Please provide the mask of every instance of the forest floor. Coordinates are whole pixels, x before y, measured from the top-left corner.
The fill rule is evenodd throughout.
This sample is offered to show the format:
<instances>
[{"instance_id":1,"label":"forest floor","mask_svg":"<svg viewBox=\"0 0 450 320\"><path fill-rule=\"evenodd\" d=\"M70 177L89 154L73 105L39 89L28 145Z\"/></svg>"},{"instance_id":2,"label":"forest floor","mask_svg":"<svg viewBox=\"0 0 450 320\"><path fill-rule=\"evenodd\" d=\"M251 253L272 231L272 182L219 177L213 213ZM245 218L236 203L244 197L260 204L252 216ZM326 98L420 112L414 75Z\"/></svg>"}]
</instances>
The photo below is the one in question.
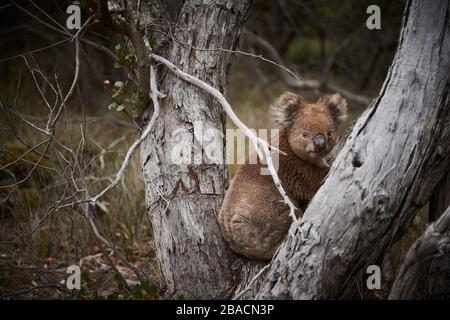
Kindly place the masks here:
<instances>
[{"instance_id":1,"label":"forest floor","mask_svg":"<svg viewBox=\"0 0 450 320\"><path fill-rule=\"evenodd\" d=\"M115 256L110 249L103 253L96 245L91 248L92 254L81 258L77 264L81 270L81 289L69 289L66 283L72 273L68 273L69 262L61 260L56 257L48 257L30 262L21 262L19 258L12 262L10 257L3 255L0 259L0 299L157 299L161 292L153 283L157 283L157 278L153 272L153 266L155 262L155 255L151 244L136 249L134 260L128 262L140 272L139 276L146 280L140 281L133 269ZM114 265L115 271L111 266L111 261ZM126 285L122 282L126 280Z\"/></svg>"}]
</instances>

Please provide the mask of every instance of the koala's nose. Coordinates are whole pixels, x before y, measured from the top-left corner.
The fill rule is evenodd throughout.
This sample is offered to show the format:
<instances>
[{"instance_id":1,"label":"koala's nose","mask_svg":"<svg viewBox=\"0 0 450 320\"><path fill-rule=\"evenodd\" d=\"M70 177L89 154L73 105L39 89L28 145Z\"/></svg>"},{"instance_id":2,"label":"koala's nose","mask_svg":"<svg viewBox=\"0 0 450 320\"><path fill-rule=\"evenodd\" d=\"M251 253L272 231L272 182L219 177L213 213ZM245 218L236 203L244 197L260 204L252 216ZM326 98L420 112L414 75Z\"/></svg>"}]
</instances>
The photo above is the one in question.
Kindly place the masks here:
<instances>
[{"instance_id":1,"label":"koala's nose","mask_svg":"<svg viewBox=\"0 0 450 320\"><path fill-rule=\"evenodd\" d=\"M324 150L326 146L326 139L324 135L320 134L319 134L315 136L313 140L314 147L316 152L320 152L324 151Z\"/></svg>"}]
</instances>

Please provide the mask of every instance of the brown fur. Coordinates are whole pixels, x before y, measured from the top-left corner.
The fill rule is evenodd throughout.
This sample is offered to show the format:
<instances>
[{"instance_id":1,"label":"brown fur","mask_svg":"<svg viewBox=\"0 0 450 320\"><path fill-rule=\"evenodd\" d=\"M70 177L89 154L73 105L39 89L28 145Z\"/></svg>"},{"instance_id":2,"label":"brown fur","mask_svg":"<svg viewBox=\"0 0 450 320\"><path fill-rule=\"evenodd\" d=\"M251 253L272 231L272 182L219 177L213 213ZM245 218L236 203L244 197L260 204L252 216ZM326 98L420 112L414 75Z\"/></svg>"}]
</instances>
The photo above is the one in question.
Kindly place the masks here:
<instances>
[{"instance_id":1,"label":"brown fur","mask_svg":"<svg viewBox=\"0 0 450 320\"><path fill-rule=\"evenodd\" d=\"M324 157L331 151L336 141L336 131L339 119L346 113L345 100L337 95L323 97L317 102L313 104L306 104L302 98L292 93L285 93L280 97L275 105L279 125L280 123L279 148L287 154L280 154L278 174L283 186L291 200L297 208L311 200L320 186L328 171ZM292 221L289 215L289 208L284 204L281 196L276 188L270 175L261 175L262 164L244 164L238 170L225 197L219 216L219 224L223 235L233 251L249 258L266 260L271 259L276 250L284 239ZM327 137L326 148L319 153L314 151L313 136L320 133ZM299 208L296 213L299 218L302 212Z\"/></svg>"}]
</instances>

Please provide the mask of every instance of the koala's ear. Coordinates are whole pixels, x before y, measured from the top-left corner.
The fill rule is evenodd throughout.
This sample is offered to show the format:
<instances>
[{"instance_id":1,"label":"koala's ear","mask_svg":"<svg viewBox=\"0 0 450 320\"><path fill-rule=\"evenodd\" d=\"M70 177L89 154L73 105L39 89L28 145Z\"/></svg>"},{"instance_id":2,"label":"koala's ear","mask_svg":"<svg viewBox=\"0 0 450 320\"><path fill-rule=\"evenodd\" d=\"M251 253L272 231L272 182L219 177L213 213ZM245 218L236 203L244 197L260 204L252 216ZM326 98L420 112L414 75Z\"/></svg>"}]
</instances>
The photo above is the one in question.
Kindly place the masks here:
<instances>
[{"instance_id":1,"label":"koala's ear","mask_svg":"<svg viewBox=\"0 0 450 320\"><path fill-rule=\"evenodd\" d=\"M325 96L320 98L318 102L324 104L328 108L330 113L337 123L342 123L347 117L347 102L339 93L335 93L335 94Z\"/></svg>"},{"instance_id":2,"label":"koala's ear","mask_svg":"<svg viewBox=\"0 0 450 320\"><path fill-rule=\"evenodd\" d=\"M297 113L300 108L304 103L304 99L299 95L295 94L291 92L285 92L272 104L271 109L275 122L282 127L286 127L294 120Z\"/></svg>"}]
</instances>

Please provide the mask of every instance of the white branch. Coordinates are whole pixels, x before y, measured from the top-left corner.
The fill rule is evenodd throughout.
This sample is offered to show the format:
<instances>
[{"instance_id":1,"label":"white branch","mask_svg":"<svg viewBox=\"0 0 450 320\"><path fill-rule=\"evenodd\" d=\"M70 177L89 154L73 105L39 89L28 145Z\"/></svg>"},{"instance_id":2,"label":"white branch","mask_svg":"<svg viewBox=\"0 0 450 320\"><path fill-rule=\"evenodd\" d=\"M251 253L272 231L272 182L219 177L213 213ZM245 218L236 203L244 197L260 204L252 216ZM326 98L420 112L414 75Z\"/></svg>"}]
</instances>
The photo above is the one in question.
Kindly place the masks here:
<instances>
[{"instance_id":1,"label":"white branch","mask_svg":"<svg viewBox=\"0 0 450 320\"><path fill-rule=\"evenodd\" d=\"M135 141L128 151L123 161L122 165L120 169L116 175L115 179L112 184L111 184L96 196L92 199L94 203L105 194L119 184L130 161L134 153L137 148L146 138L149 134L153 128L159 115L160 109L158 98L159 93L157 89L155 73L153 66L151 66L150 69L151 96L153 103L154 107L154 111L151 119L141 136Z\"/></svg>"},{"instance_id":2,"label":"white branch","mask_svg":"<svg viewBox=\"0 0 450 320\"><path fill-rule=\"evenodd\" d=\"M265 156L268 168L276 187L283 198L285 204L289 206L291 218L295 221L297 220L295 213L296 208L287 195L287 194L282 185L272 161L271 151L276 149L265 141L256 136L237 116L230 105L221 92L203 81L183 71L166 59L155 54L150 54L152 59L163 64L176 75L182 79L206 91L217 99L217 100L221 105L235 125L245 133L253 144L262 162Z\"/></svg>"},{"instance_id":3,"label":"white branch","mask_svg":"<svg viewBox=\"0 0 450 320\"><path fill-rule=\"evenodd\" d=\"M259 271L250 281L244 290L243 290L232 298L232 300L237 300L243 295L251 289L254 282L270 267L270 264L268 264L259 270Z\"/></svg>"}]
</instances>

